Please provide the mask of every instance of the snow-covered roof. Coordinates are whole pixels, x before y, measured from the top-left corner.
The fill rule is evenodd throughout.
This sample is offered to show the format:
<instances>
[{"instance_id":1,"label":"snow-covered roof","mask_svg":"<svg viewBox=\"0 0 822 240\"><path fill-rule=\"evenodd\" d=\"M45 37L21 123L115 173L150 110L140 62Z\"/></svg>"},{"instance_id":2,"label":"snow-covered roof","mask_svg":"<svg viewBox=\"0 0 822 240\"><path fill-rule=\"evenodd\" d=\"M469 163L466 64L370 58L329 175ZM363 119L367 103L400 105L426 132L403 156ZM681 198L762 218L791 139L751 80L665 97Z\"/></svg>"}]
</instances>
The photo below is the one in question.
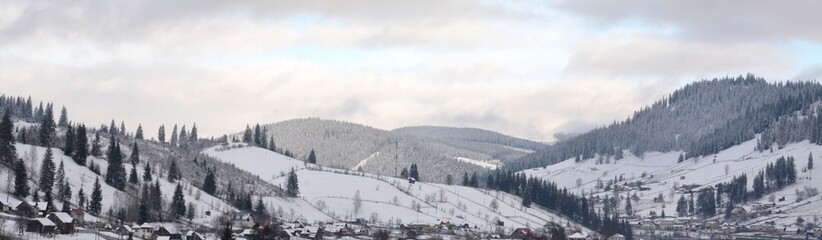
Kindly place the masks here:
<instances>
[{"instance_id":1,"label":"snow-covered roof","mask_svg":"<svg viewBox=\"0 0 822 240\"><path fill-rule=\"evenodd\" d=\"M62 212L54 212L53 215L58 218L61 222L66 223L70 223L74 220L68 213Z\"/></svg>"},{"instance_id":2,"label":"snow-covered roof","mask_svg":"<svg viewBox=\"0 0 822 240\"><path fill-rule=\"evenodd\" d=\"M32 206L36 206L36 208L40 211L46 211L48 203L46 202L30 202L32 203L28 203Z\"/></svg>"},{"instance_id":3,"label":"snow-covered roof","mask_svg":"<svg viewBox=\"0 0 822 240\"><path fill-rule=\"evenodd\" d=\"M165 229L171 234L181 234L174 226L170 225L163 225L159 227L161 227Z\"/></svg>"},{"instance_id":4,"label":"snow-covered roof","mask_svg":"<svg viewBox=\"0 0 822 240\"><path fill-rule=\"evenodd\" d=\"M569 236L568 235L568 239L583 239L587 238L587 235L586 235L582 233L578 232L573 234Z\"/></svg>"},{"instance_id":5,"label":"snow-covered roof","mask_svg":"<svg viewBox=\"0 0 822 240\"><path fill-rule=\"evenodd\" d=\"M202 236L198 233L192 230L189 230L186 234L185 236L190 236L188 237L194 236L195 236L195 235L200 237L202 240Z\"/></svg>"},{"instance_id":6,"label":"snow-covered roof","mask_svg":"<svg viewBox=\"0 0 822 240\"><path fill-rule=\"evenodd\" d=\"M46 226L55 226L57 225L48 219L46 218L36 218L35 220L39 222L40 222L41 225Z\"/></svg>"},{"instance_id":7,"label":"snow-covered roof","mask_svg":"<svg viewBox=\"0 0 822 240\"><path fill-rule=\"evenodd\" d=\"M156 240L170 240L171 237L169 236L158 236L157 235Z\"/></svg>"}]
</instances>

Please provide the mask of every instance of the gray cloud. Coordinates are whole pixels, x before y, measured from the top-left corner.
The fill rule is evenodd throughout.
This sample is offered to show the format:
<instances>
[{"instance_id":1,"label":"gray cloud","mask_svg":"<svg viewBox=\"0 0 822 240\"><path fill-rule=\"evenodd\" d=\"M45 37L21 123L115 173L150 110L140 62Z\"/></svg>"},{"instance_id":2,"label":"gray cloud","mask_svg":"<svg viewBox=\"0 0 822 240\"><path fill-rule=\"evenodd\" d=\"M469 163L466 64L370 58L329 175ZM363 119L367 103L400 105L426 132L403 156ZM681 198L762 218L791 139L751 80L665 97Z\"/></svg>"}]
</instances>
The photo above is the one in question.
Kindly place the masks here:
<instances>
[{"instance_id":1,"label":"gray cloud","mask_svg":"<svg viewBox=\"0 0 822 240\"><path fill-rule=\"evenodd\" d=\"M667 1L645 0L613 1L600 0L598 1L562 1L557 7L594 20L601 24L618 24L623 21L630 20L638 20L650 25L671 28L677 34L688 38L729 42L733 43L793 39L804 39L812 41L822 41L822 29L817 25L820 21L818 10L822 8L822 2L811 0L789 1L772 1L764 0L742 1L701 1L681 0Z\"/></svg>"}]
</instances>

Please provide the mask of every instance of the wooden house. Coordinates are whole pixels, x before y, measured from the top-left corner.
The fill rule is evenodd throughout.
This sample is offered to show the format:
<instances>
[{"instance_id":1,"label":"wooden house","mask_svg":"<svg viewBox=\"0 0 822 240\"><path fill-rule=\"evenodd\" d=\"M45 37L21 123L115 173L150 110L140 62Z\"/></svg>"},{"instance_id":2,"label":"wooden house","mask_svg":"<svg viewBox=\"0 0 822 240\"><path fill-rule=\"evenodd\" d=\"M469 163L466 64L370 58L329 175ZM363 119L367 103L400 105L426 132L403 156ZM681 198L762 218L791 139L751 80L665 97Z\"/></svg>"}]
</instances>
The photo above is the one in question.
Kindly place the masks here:
<instances>
[{"instance_id":1,"label":"wooden house","mask_svg":"<svg viewBox=\"0 0 822 240\"><path fill-rule=\"evenodd\" d=\"M75 229L75 221L68 213L62 212L55 212L48 215L47 218L51 221L56 225L56 232L60 234L69 234L74 233Z\"/></svg>"},{"instance_id":2,"label":"wooden house","mask_svg":"<svg viewBox=\"0 0 822 240\"><path fill-rule=\"evenodd\" d=\"M55 232L56 226L53 222L46 218L36 218L29 220L27 224L27 231L30 232L34 232L44 234L52 234Z\"/></svg>"}]
</instances>

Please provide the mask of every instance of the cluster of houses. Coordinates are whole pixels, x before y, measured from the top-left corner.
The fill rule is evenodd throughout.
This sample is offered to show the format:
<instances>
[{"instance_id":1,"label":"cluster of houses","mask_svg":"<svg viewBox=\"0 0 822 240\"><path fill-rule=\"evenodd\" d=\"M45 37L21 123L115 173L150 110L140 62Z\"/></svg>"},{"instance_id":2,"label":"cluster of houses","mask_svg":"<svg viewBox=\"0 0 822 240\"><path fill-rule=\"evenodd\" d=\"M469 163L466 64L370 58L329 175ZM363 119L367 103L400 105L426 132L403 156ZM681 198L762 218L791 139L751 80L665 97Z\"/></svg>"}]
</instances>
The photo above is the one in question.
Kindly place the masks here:
<instances>
[{"instance_id":1,"label":"cluster of houses","mask_svg":"<svg viewBox=\"0 0 822 240\"><path fill-rule=\"evenodd\" d=\"M27 220L25 226L25 231L38 233L47 235L60 234L71 234L75 232L76 224L85 222L83 210L75 209L69 213L63 212L57 212L47 213L47 202L32 202L20 201L13 204L6 201L0 200L0 212L17 215Z\"/></svg>"}]
</instances>

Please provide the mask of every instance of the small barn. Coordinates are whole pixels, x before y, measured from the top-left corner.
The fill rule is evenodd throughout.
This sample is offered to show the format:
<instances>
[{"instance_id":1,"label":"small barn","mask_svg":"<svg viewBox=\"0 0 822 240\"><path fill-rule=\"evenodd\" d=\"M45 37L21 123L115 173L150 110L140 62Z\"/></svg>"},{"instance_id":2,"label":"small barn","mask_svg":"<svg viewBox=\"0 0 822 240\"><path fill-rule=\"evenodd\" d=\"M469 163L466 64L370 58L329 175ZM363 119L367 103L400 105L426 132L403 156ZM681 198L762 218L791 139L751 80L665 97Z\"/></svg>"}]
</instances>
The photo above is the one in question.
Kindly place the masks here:
<instances>
[{"instance_id":1,"label":"small barn","mask_svg":"<svg viewBox=\"0 0 822 240\"><path fill-rule=\"evenodd\" d=\"M511 234L510 238L515 239L526 239L534 236L533 235L532 229L528 228L518 228Z\"/></svg>"},{"instance_id":2,"label":"small barn","mask_svg":"<svg viewBox=\"0 0 822 240\"><path fill-rule=\"evenodd\" d=\"M46 218L36 218L29 220L27 224L27 231L30 232L34 232L44 234L52 234L55 232L56 226L53 222Z\"/></svg>"},{"instance_id":3,"label":"small barn","mask_svg":"<svg viewBox=\"0 0 822 240\"><path fill-rule=\"evenodd\" d=\"M68 213L62 212L55 212L48 215L47 218L51 221L56 225L56 232L60 234L72 234L75 230L75 221Z\"/></svg>"},{"instance_id":4,"label":"small barn","mask_svg":"<svg viewBox=\"0 0 822 240\"><path fill-rule=\"evenodd\" d=\"M12 207L9 203L3 200L0 200L0 212L7 213L9 213L11 211Z\"/></svg>"},{"instance_id":5,"label":"small barn","mask_svg":"<svg viewBox=\"0 0 822 240\"><path fill-rule=\"evenodd\" d=\"M19 216L27 217L32 218L30 217L34 217L37 215L38 211L35 207L30 204L26 202L19 202L14 208L14 213Z\"/></svg>"}]
</instances>

